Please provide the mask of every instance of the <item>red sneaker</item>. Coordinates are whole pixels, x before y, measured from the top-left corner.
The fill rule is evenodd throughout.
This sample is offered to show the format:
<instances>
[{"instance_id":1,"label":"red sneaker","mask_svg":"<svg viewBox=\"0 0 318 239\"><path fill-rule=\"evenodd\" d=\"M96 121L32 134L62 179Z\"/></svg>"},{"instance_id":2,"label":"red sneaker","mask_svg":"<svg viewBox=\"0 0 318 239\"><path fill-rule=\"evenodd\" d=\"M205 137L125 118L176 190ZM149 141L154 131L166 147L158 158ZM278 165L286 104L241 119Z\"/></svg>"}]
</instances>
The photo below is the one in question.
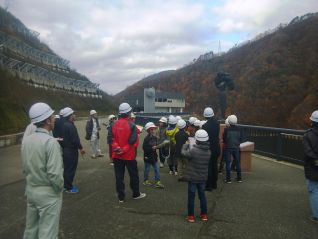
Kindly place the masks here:
<instances>
[{"instance_id":1,"label":"red sneaker","mask_svg":"<svg viewBox=\"0 0 318 239\"><path fill-rule=\"evenodd\" d=\"M195 222L195 217L192 215L188 215L186 219L187 221L192 223Z\"/></svg>"},{"instance_id":2,"label":"red sneaker","mask_svg":"<svg viewBox=\"0 0 318 239\"><path fill-rule=\"evenodd\" d=\"M207 214L201 214L200 216L202 221L208 221L208 217Z\"/></svg>"}]
</instances>

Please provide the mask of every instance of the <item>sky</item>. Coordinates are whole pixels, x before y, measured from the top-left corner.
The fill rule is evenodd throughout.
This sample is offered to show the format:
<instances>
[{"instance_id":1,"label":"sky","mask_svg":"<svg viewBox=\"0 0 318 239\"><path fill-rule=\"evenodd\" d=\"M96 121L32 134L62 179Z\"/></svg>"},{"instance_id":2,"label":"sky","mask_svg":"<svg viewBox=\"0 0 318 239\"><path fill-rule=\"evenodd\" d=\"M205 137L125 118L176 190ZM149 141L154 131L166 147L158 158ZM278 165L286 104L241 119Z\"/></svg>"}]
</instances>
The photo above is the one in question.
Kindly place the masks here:
<instances>
[{"instance_id":1,"label":"sky","mask_svg":"<svg viewBox=\"0 0 318 239\"><path fill-rule=\"evenodd\" d=\"M220 48L223 53L236 44L252 39L258 34L277 27L281 23L289 23L294 17L303 15L310 12L318 12L318 4L316 0L155 0L0 0L0 5L6 8L29 28L40 33L39 39L48 45L56 54L70 61L70 67L87 76L92 82L97 83L102 90L112 95L121 91L145 77L166 70L179 69L201 55L211 51L218 53Z\"/></svg>"}]
</instances>

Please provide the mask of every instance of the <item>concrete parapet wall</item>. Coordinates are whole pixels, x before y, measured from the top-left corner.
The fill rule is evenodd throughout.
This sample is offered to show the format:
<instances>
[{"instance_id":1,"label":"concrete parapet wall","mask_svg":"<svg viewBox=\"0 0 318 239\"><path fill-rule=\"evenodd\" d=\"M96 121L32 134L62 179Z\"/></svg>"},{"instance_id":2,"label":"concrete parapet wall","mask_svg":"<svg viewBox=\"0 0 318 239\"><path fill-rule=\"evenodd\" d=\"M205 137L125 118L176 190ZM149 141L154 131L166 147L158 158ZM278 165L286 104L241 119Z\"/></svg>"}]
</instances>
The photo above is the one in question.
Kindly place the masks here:
<instances>
[{"instance_id":1,"label":"concrete parapet wall","mask_svg":"<svg viewBox=\"0 0 318 239\"><path fill-rule=\"evenodd\" d=\"M0 136L0 148L9 146L19 144L21 144L23 136L23 133L16 133L18 134L13 134Z\"/></svg>"}]
</instances>

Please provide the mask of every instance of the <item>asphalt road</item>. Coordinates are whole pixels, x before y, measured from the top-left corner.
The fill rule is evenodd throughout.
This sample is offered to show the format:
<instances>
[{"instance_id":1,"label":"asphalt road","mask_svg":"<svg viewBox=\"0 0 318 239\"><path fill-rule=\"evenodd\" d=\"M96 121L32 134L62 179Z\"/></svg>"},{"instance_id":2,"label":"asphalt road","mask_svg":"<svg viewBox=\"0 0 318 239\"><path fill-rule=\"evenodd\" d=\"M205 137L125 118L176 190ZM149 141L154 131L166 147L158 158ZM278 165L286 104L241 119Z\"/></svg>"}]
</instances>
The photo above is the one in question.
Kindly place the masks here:
<instances>
[{"instance_id":1,"label":"asphalt road","mask_svg":"<svg viewBox=\"0 0 318 239\"><path fill-rule=\"evenodd\" d=\"M108 157L93 159L89 157L89 146L83 135L84 125L83 120L77 124L84 146L88 152L85 158L80 158L75 181L80 191L78 194L64 194L60 225L59 238L71 239L134 238L192 238L212 238L259 239L263 238L284 239L313 239L318 238L318 224L309 221L310 212L303 170L298 167L289 166L253 156L252 172L243 174L243 183L224 184L223 179L224 175L219 175L218 189L207 193L209 221L204 223L197 218L196 223L189 223L185 220L187 199L187 183L178 182L176 177L168 174L167 166L161 170L161 177L166 189L157 189L140 185L141 191L147 193L147 198L140 200L129 199L130 192L128 176L126 171L126 186L127 202L119 204L116 195L113 167L108 164ZM22 238L25 222L26 201L24 195L25 182L21 173L20 152L20 145L0 149L0 239L7 239ZM101 138L101 149L107 153L106 143L106 131L103 127ZM142 153L139 149L138 165L141 183L143 178L143 163L140 157ZM199 215L199 203L196 197L196 214Z\"/></svg>"}]
</instances>

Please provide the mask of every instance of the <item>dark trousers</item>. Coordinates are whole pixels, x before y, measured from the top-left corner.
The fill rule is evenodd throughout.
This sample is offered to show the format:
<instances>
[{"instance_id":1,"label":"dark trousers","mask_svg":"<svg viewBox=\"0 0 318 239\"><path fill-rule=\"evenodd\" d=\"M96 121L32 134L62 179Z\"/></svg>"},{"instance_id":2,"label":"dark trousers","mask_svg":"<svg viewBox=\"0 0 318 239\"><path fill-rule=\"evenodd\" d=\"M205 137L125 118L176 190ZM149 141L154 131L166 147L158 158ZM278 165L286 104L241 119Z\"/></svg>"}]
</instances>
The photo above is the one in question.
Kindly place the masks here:
<instances>
[{"instance_id":1,"label":"dark trousers","mask_svg":"<svg viewBox=\"0 0 318 239\"><path fill-rule=\"evenodd\" d=\"M227 180L231 180L231 156L232 156L235 163L237 175L237 179L240 180L241 180L241 175L240 158L240 150L238 149L232 148L234 149L226 149L225 151L226 169L226 178Z\"/></svg>"},{"instance_id":2,"label":"dark trousers","mask_svg":"<svg viewBox=\"0 0 318 239\"><path fill-rule=\"evenodd\" d=\"M194 206L196 190L198 191L199 201L200 199L200 204L201 214L207 214L207 202L205 194L205 182L197 182L199 183L192 182L188 182L188 215L194 215Z\"/></svg>"},{"instance_id":3,"label":"dark trousers","mask_svg":"<svg viewBox=\"0 0 318 239\"><path fill-rule=\"evenodd\" d=\"M135 160L130 160L114 159L114 165L116 184L116 189L119 201L120 200L124 200L125 198L125 186L124 181L125 167L127 168L130 178L130 188L132 189L133 193L133 197L137 197L140 195L139 186L139 178L137 165L137 161Z\"/></svg>"},{"instance_id":4,"label":"dark trousers","mask_svg":"<svg viewBox=\"0 0 318 239\"><path fill-rule=\"evenodd\" d=\"M219 155L220 154L214 154L212 153L209 161L208 172L208 178L206 182L206 190L210 190L215 189L217 188L218 172L218 166L217 159Z\"/></svg>"},{"instance_id":5,"label":"dark trousers","mask_svg":"<svg viewBox=\"0 0 318 239\"><path fill-rule=\"evenodd\" d=\"M68 148L63 148L63 155L64 171L64 175L63 173L64 179L64 188L68 190L71 190L73 186L73 182L75 175L78 163L78 149Z\"/></svg>"}]
</instances>

